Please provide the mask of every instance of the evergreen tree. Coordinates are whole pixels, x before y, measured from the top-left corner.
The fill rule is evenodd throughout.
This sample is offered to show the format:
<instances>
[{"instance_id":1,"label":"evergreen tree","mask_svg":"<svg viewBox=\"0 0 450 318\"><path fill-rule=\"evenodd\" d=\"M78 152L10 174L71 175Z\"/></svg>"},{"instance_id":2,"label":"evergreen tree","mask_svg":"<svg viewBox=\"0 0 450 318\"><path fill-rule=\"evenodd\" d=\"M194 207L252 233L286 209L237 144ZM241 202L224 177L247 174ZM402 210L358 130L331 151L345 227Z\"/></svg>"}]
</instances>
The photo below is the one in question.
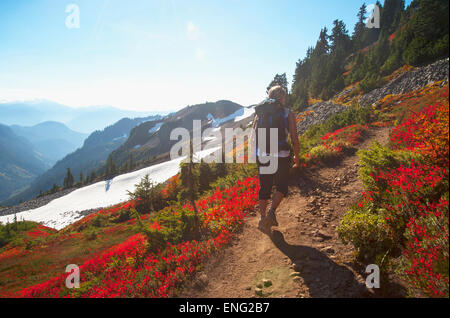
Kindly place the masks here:
<instances>
[{"instance_id":1,"label":"evergreen tree","mask_svg":"<svg viewBox=\"0 0 450 318\"><path fill-rule=\"evenodd\" d=\"M198 175L194 168L193 157L193 143L191 138L190 143L190 149L189 153L188 162L181 163L180 175L180 179L182 188L178 195L178 199L182 201L185 200L189 201L192 204L195 214L194 236L197 240L200 234L199 225L199 220L198 211L196 206L195 201L198 197L199 181Z\"/></svg>"},{"instance_id":2,"label":"evergreen tree","mask_svg":"<svg viewBox=\"0 0 450 318\"><path fill-rule=\"evenodd\" d=\"M321 31L319 37L319 38L314 49L311 53L312 58L324 56L328 55L330 50L330 46L329 41L330 37L328 35L328 30L325 26Z\"/></svg>"},{"instance_id":3,"label":"evergreen tree","mask_svg":"<svg viewBox=\"0 0 450 318\"><path fill-rule=\"evenodd\" d=\"M328 36L327 28L323 28L320 33L319 38L314 48L308 48L305 57L297 62L291 90L292 94L288 98L294 109L301 110L307 106L312 99L328 99L341 90L348 84L359 82L359 87L362 91L366 92L383 84L383 76L390 74L398 68L405 64L416 65L433 62L437 59L448 57L449 51L448 19L449 7L449 0L413 0L405 11L404 6L404 0L386 0L383 7L379 1L375 2L380 10L380 28L367 28L365 24L368 13L366 5L362 5L357 12L357 20L351 39L345 25L340 19L333 22L333 28Z\"/></svg>"},{"instance_id":4,"label":"evergreen tree","mask_svg":"<svg viewBox=\"0 0 450 318\"><path fill-rule=\"evenodd\" d=\"M63 183L64 188L69 188L73 187L74 182L74 178L72 174L71 173L70 168L67 168L67 173Z\"/></svg>"},{"instance_id":5,"label":"evergreen tree","mask_svg":"<svg viewBox=\"0 0 450 318\"><path fill-rule=\"evenodd\" d=\"M302 110L308 106L309 98L309 81L311 74L311 56L314 49L315 48L309 47L306 56L303 60L299 60L296 64L296 68L295 73L293 77L292 92L292 100L293 109L298 110Z\"/></svg>"},{"instance_id":6,"label":"evergreen tree","mask_svg":"<svg viewBox=\"0 0 450 318\"><path fill-rule=\"evenodd\" d=\"M212 180L212 171L210 165L202 161L199 166L199 192L201 193L210 189L210 183Z\"/></svg>"},{"instance_id":7,"label":"evergreen tree","mask_svg":"<svg viewBox=\"0 0 450 318\"><path fill-rule=\"evenodd\" d=\"M309 89L312 96L317 98L319 96L326 84L326 80L325 78L327 69L326 68L327 60L329 55L330 49L328 31L326 27L321 30L318 40L314 49L311 53L311 77Z\"/></svg>"},{"instance_id":8,"label":"evergreen tree","mask_svg":"<svg viewBox=\"0 0 450 318\"><path fill-rule=\"evenodd\" d=\"M55 193L59 191L59 189L58 185L54 183L52 189L51 188L51 193Z\"/></svg>"},{"instance_id":9,"label":"evergreen tree","mask_svg":"<svg viewBox=\"0 0 450 318\"><path fill-rule=\"evenodd\" d=\"M351 48L350 43L350 38L347 31L345 23L341 20L337 19L333 21L333 28L330 37L331 44L330 45L330 50L332 54L337 53L346 54L349 50Z\"/></svg>"},{"instance_id":10,"label":"evergreen tree","mask_svg":"<svg viewBox=\"0 0 450 318\"><path fill-rule=\"evenodd\" d=\"M385 0L384 5L381 11L380 16L380 20L381 36L388 36L392 34L397 28L399 24L403 10L405 5L404 0Z\"/></svg>"},{"instance_id":11,"label":"evergreen tree","mask_svg":"<svg viewBox=\"0 0 450 318\"><path fill-rule=\"evenodd\" d=\"M266 93L268 93L271 87L278 85L279 85L284 88L287 93L288 91L288 83L286 75L286 73L282 73L284 74L276 74L274 78L269 85L266 90Z\"/></svg>"},{"instance_id":12,"label":"evergreen tree","mask_svg":"<svg viewBox=\"0 0 450 318\"><path fill-rule=\"evenodd\" d=\"M116 166L113 160L112 155L109 155L107 161L105 169L105 177L108 178L112 178L116 173Z\"/></svg>"},{"instance_id":13,"label":"evergreen tree","mask_svg":"<svg viewBox=\"0 0 450 318\"><path fill-rule=\"evenodd\" d=\"M18 229L18 224L17 226L18 220L17 222L17 217L16 212L14 215L13 228L16 232Z\"/></svg>"},{"instance_id":14,"label":"evergreen tree","mask_svg":"<svg viewBox=\"0 0 450 318\"><path fill-rule=\"evenodd\" d=\"M134 154L130 153L129 158L129 170L132 170L134 167L134 160L133 155Z\"/></svg>"},{"instance_id":15,"label":"evergreen tree","mask_svg":"<svg viewBox=\"0 0 450 318\"><path fill-rule=\"evenodd\" d=\"M136 209L140 214L148 213L155 210L158 206L158 209L160 206L156 204L157 198L161 188L157 186L150 178L148 174L146 174L139 183L135 185L135 191L133 192L128 191L129 198L136 202Z\"/></svg>"},{"instance_id":16,"label":"evergreen tree","mask_svg":"<svg viewBox=\"0 0 450 318\"><path fill-rule=\"evenodd\" d=\"M94 171L92 171L90 175L90 182L96 181L95 180L97 177L96 172Z\"/></svg>"},{"instance_id":17,"label":"evergreen tree","mask_svg":"<svg viewBox=\"0 0 450 318\"><path fill-rule=\"evenodd\" d=\"M358 50L362 48L364 32L366 27L365 24L367 11L367 7L365 3L360 7L360 8L357 15L358 20L356 24L355 23L354 31L352 36L353 48L354 50Z\"/></svg>"},{"instance_id":18,"label":"evergreen tree","mask_svg":"<svg viewBox=\"0 0 450 318\"><path fill-rule=\"evenodd\" d=\"M364 35L363 34L362 48L364 48L372 44L378 40L380 33L380 28L365 28ZM383 7L379 1L377 1L375 5L379 8L380 12L382 11ZM381 27L381 22L380 25Z\"/></svg>"},{"instance_id":19,"label":"evergreen tree","mask_svg":"<svg viewBox=\"0 0 450 318\"><path fill-rule=\"evenodd\" d=\"M351 49L351 42L345 24L340 20L335 20L333 23L334 26L331 33L330 38L331 43L330 46L330 54L326 66L325 84L322 88L321 95L322 100L331 98L333 94L341 90L345 85L342 76L345 66L345 60Z\"/></svg>"},{"instance_id":20,"label":"evergreen tree","mask_svg":"<svg viewBox=\"0 0 450 318\"><path fill-rule=\"evenodd\" d=\"M402 58L405 63L413 65L419 65L423 63L433 61L440 58L448 57L449 53L449 0L420 0L417 10L417 12L413 13L410 21L396 43L400 48L402 52Z\"/></svg>"}]
</instances>

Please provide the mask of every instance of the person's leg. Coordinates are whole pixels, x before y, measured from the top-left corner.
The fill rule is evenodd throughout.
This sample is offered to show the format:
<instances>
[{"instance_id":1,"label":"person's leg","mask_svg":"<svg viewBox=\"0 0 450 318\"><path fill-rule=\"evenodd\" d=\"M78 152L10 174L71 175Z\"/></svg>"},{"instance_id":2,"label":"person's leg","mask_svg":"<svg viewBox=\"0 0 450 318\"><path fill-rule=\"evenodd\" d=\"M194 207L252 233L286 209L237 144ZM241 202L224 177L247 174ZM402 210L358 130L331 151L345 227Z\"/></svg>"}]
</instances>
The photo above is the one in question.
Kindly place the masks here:
<instances>
[{"instance_id":1,"label":"person's leg","mask_svg":"<svg viewBox=\"0 0 450 318\"><path fill-rule=\"evenodd\" d=\"M266 212L268 204L268 200L264 200L260 199L259 202L259 211L262 218L264 218L266 216Z\"/></svg>"},{"instance_id":2,"label":"person's leg","mask_svg":"<svg viewBox=\"0 0 450 318\"><path fill-rule=\"evenodd\" d=\"M277 226L278 224L276 217L276 210L281 202L288 192L288 186L289 174L290 162L289 158L279 158L278 167L277 172L274 177L274 181L276 188L276 190L272 198L272 203L267 216L271 221L272 225Z\"/></svg>"},{"instance_id":3,"label":"person's leg","mask_svg":"<svg viewBox=\"0 0 450 318\"><path fill-rule=\"evenodd\" d=\"M284 197L285 195L277 190L273 195L272 199L271 210L276 210L279 205Z\"/></svg>"},{"instance_id":4,"label":"person's leg","mask_svg":"<svg viewBox=\"0 0 450 318\"><path fill-rule=\"evenodd\" d=\"M258 228L264 232L267 230L267 225L266 227L267 222L265 218L266 216L266 212L273 184L273 175L269 174L261 174L260 172L259 177L260 184L259 197L259 204L260 220L258 226Z\"/></svg>"},{"instance_id":5,"label":"person's leg","mask_svg":"<svg viewBox=\"0 0 450 318\"><path fill-rule=\"evenodd\" d=\"M270 198L270 196L273 184L273 175L264 174L260 174L259 177L260 182L259 199L259 209L261 217L263 219L266 215L266 210L268 205L268 201Z\"/></svg>"}]
</instances>

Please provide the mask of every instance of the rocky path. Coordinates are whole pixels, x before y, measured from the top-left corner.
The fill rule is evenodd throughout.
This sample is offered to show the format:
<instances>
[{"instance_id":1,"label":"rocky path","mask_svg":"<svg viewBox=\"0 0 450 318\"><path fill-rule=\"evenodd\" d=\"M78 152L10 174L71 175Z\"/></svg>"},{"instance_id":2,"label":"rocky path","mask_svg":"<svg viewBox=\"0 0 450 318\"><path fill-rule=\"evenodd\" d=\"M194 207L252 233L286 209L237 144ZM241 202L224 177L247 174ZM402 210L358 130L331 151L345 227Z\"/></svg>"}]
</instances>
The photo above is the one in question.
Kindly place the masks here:
<instances>
[{"instance_id":1,"label":"rocky path","mask_svg":"<svg viewBox=\"0 0 450 318\"><path fill-rule=\"evenodd\" d=\"M279 227L274 227L272 235L268 236L257 230L258 216L254 212L248 217L243 231L231 246L205 264L204 269L198 273L192 283L186 287L180 297L216 297L220 298L261 297L368 297L375 296L373 290L366 289L364 273L354 263L354 248L350 245L344 245L337 235L336 228L348 208L358 199L363 188L362 182L357 178L358 159L355 154L343 159L337 166L318 169L296 178L290 186L290 194L281 204L277 211ZM388 142L389 128L379 128L371 131L371 135L361 144L361 148L367 148L374 139L383 144Z\"/></svg>"}]
</instances>

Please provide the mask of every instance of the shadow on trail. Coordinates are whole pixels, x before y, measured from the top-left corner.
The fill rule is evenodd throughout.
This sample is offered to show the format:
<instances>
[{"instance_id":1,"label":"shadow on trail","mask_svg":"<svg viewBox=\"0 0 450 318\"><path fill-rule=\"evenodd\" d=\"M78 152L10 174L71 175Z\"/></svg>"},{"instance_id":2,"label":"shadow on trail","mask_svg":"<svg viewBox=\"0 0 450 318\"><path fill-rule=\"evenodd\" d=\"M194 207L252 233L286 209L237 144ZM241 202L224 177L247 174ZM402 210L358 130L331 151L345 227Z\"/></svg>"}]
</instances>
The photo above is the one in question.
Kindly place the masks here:
<instances>
[{"instance_id":1,"label":"shadow on trail","mask_svg":"<svg viewBox=\"0 0 450 318\"><path fill-rule=\"evenodd\" d=\"M331 192L335 189L326 181L331 181L322 178L324 177L319 176L318 171L323 168L333 168L335 169L342 166L342 162L347 158L355 154L356 149L348 149L338 157L334 157L328 160L323 160L319 165L314 168L309 168L295 169L291 170L289 184L292 186L297 187L302 195L310 195L314 193L318 189L324 192Z\"/></svg>"},{"instance_id":2,"label":"shadow on trail","mask_svg":"<svg viewBox=\"0 0 450 318\"><path fill-rule=\"evenodd\" d=\"M309 289L310 296L314 298L345 297L369 297L371 296L364 285L356 280L352 271L345 267L337 264L328 257L325 253L321 252L314 248L308 246L296 245L291 245L285 241L283 234L275 229L270 237L275 246L284 254L289 257L292 261L300 267L299 272L305 283Z\"/></svg>"},{"instance_id":3,"label":"shadow on trail","mask_svg":"<svg viewBox=\"0 0 450 318\"><path fill-rule=\"evenodd\" d=\"M302 196L308 196L314 194L317 189L324 192L331 192L333 189L325 182L320 182L320 177L315 174L314 172L310 171L297 171L292 172L289 182L290 186L296 187L299 191Z\"/></svg>"}]
</instances>

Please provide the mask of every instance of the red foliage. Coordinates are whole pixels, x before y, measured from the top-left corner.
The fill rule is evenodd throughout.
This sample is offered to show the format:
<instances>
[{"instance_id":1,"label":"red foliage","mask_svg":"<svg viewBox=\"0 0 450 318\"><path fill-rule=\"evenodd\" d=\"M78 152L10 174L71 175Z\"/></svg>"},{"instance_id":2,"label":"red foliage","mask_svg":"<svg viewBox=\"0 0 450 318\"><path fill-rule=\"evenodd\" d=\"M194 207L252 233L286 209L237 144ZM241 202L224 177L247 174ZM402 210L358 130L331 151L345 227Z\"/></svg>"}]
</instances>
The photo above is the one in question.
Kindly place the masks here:
<instances>
[{"instance_id":1,"label":"red foliage","mask_svg":"<svg viewBox=\"0 0 450 318\"><path fill-rule=\"evenodd\" d=\"M448 296L448 287L449 281L448 274L443 273L443 269L448 268L448 247L449 234L448 223L449 217L448 200L440 196L441 189L448 177L448 170L442 167L426 165L412 161L410 165L401 167L384 172L379 172L375 177L378 187L377 191L364 193L365 201L376 201L381 202L387 223L396 237L396 241L406 241L404 250L404 254L409 266L406 271L414 285L423 289L430 296ZM359 207L363 206L365 202L360 202Z\"/></svg>"},{"instance_id":2,"label":"red foliage","mask_svg":"<svg viewBox=\"0 0 450 318\"><path fill-rule=\"evenodd\" d=\"M99 256L92 258L80 266L81 286L85 285L90 287L72 290L65 288L65 280L69 273L62 274L47 281L21 290L14 296L21 297L167 297L174 293L175 288L181 284L187 276L195 272L202 260L218 249L228 244L232 238L232 229L243 222L247 211L256 205L259 187L258 178L247 178L246 180L237 182L236 186L222 191L217 190L209 197L201 199L196 202L197 208L204 218L204 226L215 220L221 222L213 237L205 241L188 241L175 245L167 244L165 248L155 253L147 253L147 238L141 234L135 235L123 243L115 246ZM161 224L152 221L150 227L158 231L161 229ZM192 208L188 204L185 208Z\"/></svg>"},{"instance_id":3,"label":"red foliage","mask_svg":"<svg viewBox=\"0 0 450 318\"><path fill-rule=\"evenodd\" d=\"M332 144L333 141L342 141L350 144L351 145L357 145L361 141L362 137L362 132L366 130L369 126L355 125L351 125L346 127L341 128L333 132L327 134L321 137L324 146L328 146Z\"/></svg>"},{"instance_id":4,"label":"red foliage","mask_svg":"<svg viewBox=\"0 0 450 318\"><path fill-rule=\"evenodd\" d=\"M387 223L395 236L395 241L404 242L404 253L407 265L406 272L414 286L420 288L432 297L448 296L449 277L448 273L449 253L449 219L448 196L449 162L449 124L448 85L440 96L448 99L446 101L438 102L424 108L417 113L413 112L403 123L393 129L391 140L394 148L413 152L420 155L421 162L412 161L407 165L403 165L398 168L379 171L373 177L376 183L376 188L374 192L363 193L364 201L359 203L360 208L369 201L377 201L383 209Z\"/></svg>"},{"instance_id":5,"label":"red foliage","mask_svg":"<svg viewBox=\"0 0 450 318\"><path fill-rule=\"evenodd\" d=\"M177 174L169 179L167 184L161 193L164 199L171 199L175 197L177 192L177 190L180 186L180 183L179 174Z\"/></svg>"},{"instance_id":6,"label":"red foliage","mask_svg":"<svg viewBox=\"0 0 450 318\"><path fill-rule=\"evenodd\" d=\"M35 238L40 237L45 237L50 235L56 232L56 230L42 225L38 225L37 227L32 230L27 232L26 234L31 237Z\"/></svg>"},{"instance_id":7,"label":"red foliage","mask_svg":"<svg viewBox=\"0 0 450 318\"><path fill-rule=\"evenodd\" d=\"M432 163L448 167L449 163L449 108L447 104L439 102L427 107L418 113L413 113L409 119L394 129L391 137L391 141L396 149L407 149L422 154ZM448 87L447 89L447 99L448 97Z\"/></svg>"},{"instance_id":8,"label":"red foliage","mask_svg":"<svg viewBox=\"0 0 450 318\"><path fill-rule=\"evenodd\" d=\"M395 38L396 37L396 33L394 31L394 33L390 35L388 39L389 39L390 44L392 44L392 42Z\"/></svg>"}]
</instances>

